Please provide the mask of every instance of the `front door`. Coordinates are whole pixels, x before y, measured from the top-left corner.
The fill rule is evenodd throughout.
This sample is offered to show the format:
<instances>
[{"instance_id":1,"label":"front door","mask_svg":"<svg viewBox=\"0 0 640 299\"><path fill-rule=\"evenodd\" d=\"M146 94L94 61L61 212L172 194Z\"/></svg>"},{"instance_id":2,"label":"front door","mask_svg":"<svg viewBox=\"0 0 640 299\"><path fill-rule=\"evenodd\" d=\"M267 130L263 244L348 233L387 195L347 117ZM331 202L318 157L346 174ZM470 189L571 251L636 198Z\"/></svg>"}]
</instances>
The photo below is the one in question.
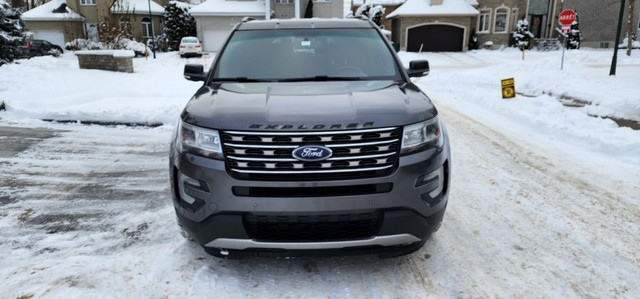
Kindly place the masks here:
<instances>
[{"instance_id":1,"label":"front door","mask_svg":"<svg viewBox=\"0 0 640 299\"><path fill-rule=\"evenodd\" d=\"M91 40L92 41L97 42L99 41L99 37L98 28L97 24L93 23L85 23L85 28L87 39Z\"/></svg>"},{"instance_id":2,"label":"front door","mask_svg":"<svg viewBox=\"0 0 640 299\"><path fill-rule=\"evenodd\" d=\"M532 15L531 18L530 27L530 31L536 38L540 38L542 37L542 33L543 25L542 26L543 19L543 15Z\"/></svg>"}]
</instances>

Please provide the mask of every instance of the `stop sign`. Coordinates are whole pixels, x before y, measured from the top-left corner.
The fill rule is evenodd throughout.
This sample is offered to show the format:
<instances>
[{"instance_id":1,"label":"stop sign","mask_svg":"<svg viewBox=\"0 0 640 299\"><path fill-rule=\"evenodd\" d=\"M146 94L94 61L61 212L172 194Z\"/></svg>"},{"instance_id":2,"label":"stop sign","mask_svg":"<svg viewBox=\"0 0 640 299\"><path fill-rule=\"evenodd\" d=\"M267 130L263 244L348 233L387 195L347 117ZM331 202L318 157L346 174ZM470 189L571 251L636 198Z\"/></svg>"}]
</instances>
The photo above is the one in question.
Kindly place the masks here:
<instances>
[{"instance_id":1,"label":"stop sign","mask_svg":"<svg viewBox=\"0 0 640 299\"><path fill-rule=\"evenodd\" d=\"M576 13L574 10L570 9L564 9L559 15L558 20L561 26L564 27L569 27L573 22L576 18Z\"/></svg>"}]
</instances>

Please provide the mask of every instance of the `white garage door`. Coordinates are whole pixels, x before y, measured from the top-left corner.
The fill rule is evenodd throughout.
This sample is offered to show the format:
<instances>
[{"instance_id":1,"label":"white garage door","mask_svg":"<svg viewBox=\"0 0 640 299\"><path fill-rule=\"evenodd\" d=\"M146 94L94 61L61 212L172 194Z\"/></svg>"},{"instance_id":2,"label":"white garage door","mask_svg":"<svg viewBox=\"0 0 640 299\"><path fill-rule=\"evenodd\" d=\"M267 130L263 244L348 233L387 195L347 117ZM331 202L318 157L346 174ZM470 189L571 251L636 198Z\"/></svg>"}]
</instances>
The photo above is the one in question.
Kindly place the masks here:
<instances>
[{"instance_id":1,"label":"white garage door","mask_svg":"<svg viewBox=\"0 0 640 299\"><path fill-rule=\"evenodd\" d=\"M64 49L65 44L63 32L58 30L35 30L33 39L40 39L49 41L49 42L57 45Z\"/></svg>"},{"instance_id":2,"label":"white garage door","mask_svg":"<svg viewBox=\"0 0 640 299\"><path fill-rule=\"evenodd\" d=\"M227 29L228 30L204 30L202 39L203 47L204 51L209 52L218 52L222 46L231 31Z\"/></svg>"}]
</instances>

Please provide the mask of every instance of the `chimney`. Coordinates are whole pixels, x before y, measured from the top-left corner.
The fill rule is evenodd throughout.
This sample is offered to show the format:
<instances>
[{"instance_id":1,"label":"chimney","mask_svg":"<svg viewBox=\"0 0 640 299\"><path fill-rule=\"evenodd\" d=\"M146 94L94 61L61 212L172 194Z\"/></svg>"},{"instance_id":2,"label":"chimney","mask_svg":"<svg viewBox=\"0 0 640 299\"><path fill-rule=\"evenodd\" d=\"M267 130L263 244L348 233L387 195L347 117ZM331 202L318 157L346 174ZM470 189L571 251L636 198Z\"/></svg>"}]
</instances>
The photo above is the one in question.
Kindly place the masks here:
<instances>
[{"instance_id":1,"label":"chimney","mask_svg":"<svg viewBox=\"0 0 640 299\"><path fill-rule=\"evenodd\" d=\"M443 1L444 0L431 0L431 5L442 5Z\"/></svg>"}]
</instances>

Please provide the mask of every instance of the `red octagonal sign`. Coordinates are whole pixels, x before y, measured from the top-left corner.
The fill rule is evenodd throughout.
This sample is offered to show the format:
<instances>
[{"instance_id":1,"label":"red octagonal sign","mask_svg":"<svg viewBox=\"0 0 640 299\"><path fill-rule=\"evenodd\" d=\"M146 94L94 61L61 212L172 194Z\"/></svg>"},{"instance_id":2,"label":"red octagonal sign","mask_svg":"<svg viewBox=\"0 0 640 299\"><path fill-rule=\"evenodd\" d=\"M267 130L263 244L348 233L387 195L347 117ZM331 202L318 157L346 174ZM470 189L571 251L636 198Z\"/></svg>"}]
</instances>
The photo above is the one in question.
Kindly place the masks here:
<instances>
[{"instance_id":1,"label":"red octagonal sign","mask_svg":"<svg viewBox=\"0 0 640 299\"><path fill-rule=\"evenodd\" d=\"M563 27L567 27L571 25L576 18L576 13L574 10L570 9L564 9L559 15L559 19L558 17L559 22Z\"/></svg>"}]
</instances>

